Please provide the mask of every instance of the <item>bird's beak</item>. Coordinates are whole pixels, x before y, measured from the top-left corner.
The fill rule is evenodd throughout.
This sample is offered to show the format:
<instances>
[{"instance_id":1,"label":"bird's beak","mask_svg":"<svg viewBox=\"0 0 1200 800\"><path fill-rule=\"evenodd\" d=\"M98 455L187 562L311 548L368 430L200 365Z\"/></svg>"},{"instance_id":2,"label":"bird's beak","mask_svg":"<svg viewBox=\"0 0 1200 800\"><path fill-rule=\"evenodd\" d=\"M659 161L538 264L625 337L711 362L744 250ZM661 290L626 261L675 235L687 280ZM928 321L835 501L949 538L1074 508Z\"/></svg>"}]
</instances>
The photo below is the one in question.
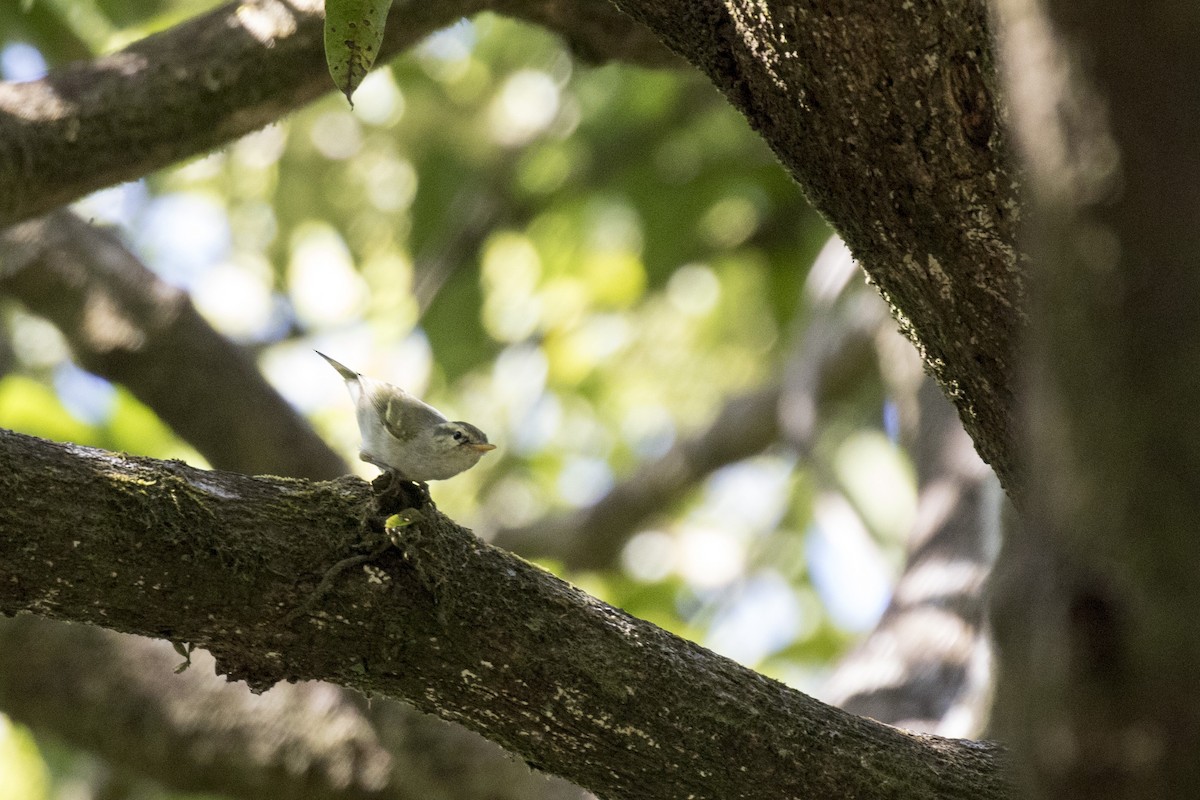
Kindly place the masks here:
<instances>
[{"instance_id":1,"label":"bird's beak","mask_svg":"<svg viewBox=\"0 0 1200 800\"><path fill-rule=\"evenodd\" d=\"M479 452L484 453L496 449L496 445L488 443L478 443L469 445L470 448Z\"/></svg>"}]
</instances>

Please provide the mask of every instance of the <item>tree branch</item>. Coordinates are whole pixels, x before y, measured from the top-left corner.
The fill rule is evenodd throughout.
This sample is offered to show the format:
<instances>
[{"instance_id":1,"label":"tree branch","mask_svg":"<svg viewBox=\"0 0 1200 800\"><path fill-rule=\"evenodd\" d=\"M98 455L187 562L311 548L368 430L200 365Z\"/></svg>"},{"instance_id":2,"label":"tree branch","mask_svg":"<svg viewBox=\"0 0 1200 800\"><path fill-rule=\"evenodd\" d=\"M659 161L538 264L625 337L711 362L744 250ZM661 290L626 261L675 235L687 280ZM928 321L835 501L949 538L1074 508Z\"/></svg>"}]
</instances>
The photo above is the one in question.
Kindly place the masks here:
<instances>
[{"instance_id":1,"label":"tree branch","mask_svg":"<svg viewBox=\"0 0 1200 800\"><path fill-rule=\"evenodd\" d=\"M323 56L323 0L243 0L228 4L108 56L62 67L39 81L0 84L0 200L0 226L43 214L97 189L132 179L227 143L276 120L334 89ZM603 54L660 65L677 63L648 32L604 3L564 4L555 0L496 3L491 0L444 0L434 3L399 0L392 9L379 64L462 17L502 6L504 12L561 30L570 42L595 60Z\"/></svg>"},{"instance_id":2,"label":"tree branch","mask_svg":"<svg viewBox=\"0 0 1200 800\"><path fill-rule=\"evenodd\" d=\"M980 461L951 406L929 379L923 380L918 393L920 420L913 452L917 470L919 494L917 516L909 536L906 564L885 614L868 637L841 661L828 684L827 699L845 710L910 729L949 735L973 735L982 730L989 700L991 655L984 619L984 590L999 543L999 490L991 473Z\"/></svg>"},{"instance_id":3,"label":"tree branch","mask_svg":"<svg viewBox=\"0 0 1200 800\"><path fill-rule=\"evenodd\" d=\"M410 708L375 702L368 716L341 687L309 685L272 690L286 694L267 702L199 667L175 679L170 674L180 659L169 646L80 626L24 623L16 630L0 619L0 652L21 656L0 669L0 709L12 717L177 789L256 796L267 782L277 797L425 797L419 788L441 781L437 793L496 799L496 791L510 792L513 798L578 798L579 789L530 777L529 771L460 727L432 721ZM70 341L77 360L88 369L127 386L215 464L231 469L316 478L344 475L348 468L259 374L250 360L200 318L182 292L163 283L109 234L62 210L0 233L0 288L53 321ZM39 677L46 672L64 676L86 670L91 677L48 691ZM134 714L133 702L140 725L111 727L97 740L95 719L122 719ZM341 720L330 729L320 711L333 703L341 709ZM185 699L193 711L184 725L170 706ZM297 763L310 765L301 775L286 767ZM299 732L325 730L321 737L307 737ZM409 750L418 744L426 751L418 758ZM339 761L337 753L357 754ZM197 650L197 663L209 657Z\"/></svg>"},{"instance_id":4,"label":"tree branch","mask_svg":"<svg viewBox=\"0 0 1200 800\"><path fill-rule=\"evenodd\" d=\"M178 463L135 458L0 431L0 489L13 501L0 508L0 561L9 573L0 580L0 611L26 611L195 644L212 651L222 672L262 690L281 680L326 679L368 692L408 699L420 708L463 723L533 763L603 795L625 797L876 796L881 788L910 797L1008 797L997 747L912 735L840 712L601 603L535 567L483 543L429 507L417 523L401 530L397 547L361 573L346 574L320 601L318 613L286 627L278 621L301 603L327 567L381 531L367 484L352 478L319 484L197 470Z\"/></svg>"},{"instance_id":5,"label":"tree branch","mask_svg":"<svg viewBox=\"0 0 1200 800\"><path fill-rule=\"evenodd\" d=\"M238 797L260 797L269 785L271 798L306 800L425 800L430 797L452 797L467 800L579 800L582 791L559 780L547 780L473 733L396 703L367 703L354 693L329 684L311 682L279 685L259 697L214 675L212 657L197 649L188 668L174 675L183 658L166 642L122 635L91 626L65 625L25 615L0 622L0 706L8 717L73 744L178 791L218 792Z\"/></svg>"}]
</instances>

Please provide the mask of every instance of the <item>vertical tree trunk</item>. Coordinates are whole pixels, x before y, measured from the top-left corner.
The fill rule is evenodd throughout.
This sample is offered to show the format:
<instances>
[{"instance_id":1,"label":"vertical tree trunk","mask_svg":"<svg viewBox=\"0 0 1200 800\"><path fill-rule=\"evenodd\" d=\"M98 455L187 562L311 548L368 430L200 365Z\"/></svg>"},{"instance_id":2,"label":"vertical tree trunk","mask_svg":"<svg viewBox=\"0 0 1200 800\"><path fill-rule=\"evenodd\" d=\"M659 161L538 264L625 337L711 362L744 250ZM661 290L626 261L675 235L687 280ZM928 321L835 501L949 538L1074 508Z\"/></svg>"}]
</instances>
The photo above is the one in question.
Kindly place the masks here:
<instances>
[{"instance_id":1,"label":"vertical tree trunk","mask_svg":"<svg viewBox=\"0 0 1200 800\"><path fill-rule=\"evenodd\" d=\"M1051 0L1048 13L1033 0L1000 0L1013 120L1027 161L1032 202L1026 239L1035 285L1026 424L1031 478L1026 521L1008 540L994 609L1002 661L996 723L1034 797L1138 798L1200 796L1200 614L1200 541L1196 529L1200 500L1200 125L1200 5Z\"/></svg>"}]
</instances>

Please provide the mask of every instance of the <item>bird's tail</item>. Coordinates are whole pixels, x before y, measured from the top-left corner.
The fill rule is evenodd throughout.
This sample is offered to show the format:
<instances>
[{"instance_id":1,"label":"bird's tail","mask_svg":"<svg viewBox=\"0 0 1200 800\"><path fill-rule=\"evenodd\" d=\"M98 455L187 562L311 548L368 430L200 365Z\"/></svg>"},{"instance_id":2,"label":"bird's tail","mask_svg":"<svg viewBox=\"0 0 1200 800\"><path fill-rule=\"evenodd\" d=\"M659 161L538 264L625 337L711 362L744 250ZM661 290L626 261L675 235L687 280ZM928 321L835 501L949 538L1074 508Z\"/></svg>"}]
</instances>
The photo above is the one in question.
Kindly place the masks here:
<instances>
[{"instance_id":1,"label":"bird's tail","mask_svg":"<svg viewBox=\"0 0 1200 800\"><path fill-rule=\"evenodd\" d=\"M323 358L347 381L353 381L359 379L360 374L348 368L332 358L318 351L314 351Z\"/></svg>"}]
</instances>

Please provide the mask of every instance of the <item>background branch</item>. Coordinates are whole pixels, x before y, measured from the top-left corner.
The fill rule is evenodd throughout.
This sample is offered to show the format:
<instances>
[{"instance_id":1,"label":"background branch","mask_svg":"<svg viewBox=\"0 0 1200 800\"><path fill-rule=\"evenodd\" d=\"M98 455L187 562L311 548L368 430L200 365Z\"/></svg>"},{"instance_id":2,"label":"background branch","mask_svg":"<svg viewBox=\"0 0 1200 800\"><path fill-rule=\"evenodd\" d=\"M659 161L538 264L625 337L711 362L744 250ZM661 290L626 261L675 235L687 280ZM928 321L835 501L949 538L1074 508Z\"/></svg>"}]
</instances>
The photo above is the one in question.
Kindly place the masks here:
<instances>
[{"instance_id":1,"label":"background branch","mask_svg":"<svg viewBox=\"0 0 1200 800\"><path fill-rule=\"evenodd\" d=\"M550 515L521 528L500 529L487 538L524 555L550 557L573 569L598 569L613 564L631 535L656 514L662 514L711 473L727 465L751 457L779 439L782 424L788 445L811 461L818 432L816 422L819 409L826 409L859 388L874 359L873 338L886 318L878 299L847 287L860 270L834 236L833 246L814 263L804 294L810 308L807 322L793 335L790 352L783 367L786 388L770 384L728 399L707 428L674 444L665 455L641 465L591 506L566 514Z\"/></svg>"},{"instance_id":2,"label":"background branch","mask_svg":"<svg viewBox=\"0 0 1200 800\"><path fill-rule=\"evenodd\" d=\"M214 673L213 659L202 650L193 652L189 668L175 674L183 659L167 642L116 634L93 626L65 625L27 615L0 621L0 705L11 718L103 757L113 764L177 790L215 792L241 797L303 798L307 800L426 800L431 797L452 797L464 800L567 800L582 795L579 789L533 772L494 745L467 730L392 702L368 702L361 696L328 683L280 684L262 695L251 694L242 683L228 683Z\"/></svg>"},{"instance_id":3,"label":"background branch","mask_svg":"<svg viewBox=\"0 0 1200 800\"><path fill-rule=\"evenodd\" d=\"M252 358L210 327L195 309L185 292L163 282L122 245L113 234L88 224L67 210L0 231L0 292L18 299L32 312L49 319L64 334L79 365L130 390L217 468L319 479L333 478L350 472L344 461L318 436L306 420L264 380Z\"/></svg>"},{"instance_id":4,"label":"background branch","mask_svg":"<svg viewBox=\"0 0 1200 800\"><path fill-rule=\"evenodd\" d=\"M823 697L845 710L905 728L953 736L974 736L982 732L990 704L992 661L984 614L984 591L999 544L999 504L1003 498L992 474L977 456L953 409L931 380L924 379L918 393L920 411L918 435L909 445L915 456L919 494L916 520L908 538L906 563L888 607L874 630L840 661Z\"/></svg>"}]
</instances>

